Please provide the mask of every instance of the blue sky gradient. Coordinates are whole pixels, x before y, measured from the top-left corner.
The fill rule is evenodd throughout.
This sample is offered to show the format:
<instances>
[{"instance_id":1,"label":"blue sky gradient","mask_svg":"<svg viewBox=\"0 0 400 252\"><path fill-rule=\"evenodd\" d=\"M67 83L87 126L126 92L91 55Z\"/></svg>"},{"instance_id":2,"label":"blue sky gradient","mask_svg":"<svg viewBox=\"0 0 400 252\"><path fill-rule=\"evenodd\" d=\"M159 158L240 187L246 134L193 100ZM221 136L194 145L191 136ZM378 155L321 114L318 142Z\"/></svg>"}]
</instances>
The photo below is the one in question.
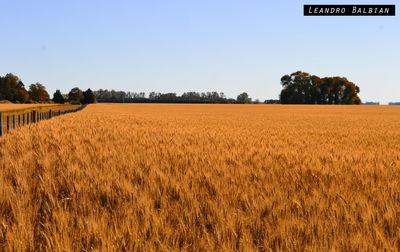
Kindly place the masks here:
<instances>
[{"instance_id":1,"label":"blue sky gradient","mask_svg":"<svg viewBox=\"0 0 400 252\"><path fill-rule=\"evenodd\" d=\"M52 96L56 88L66 93L75 86L85 89L111 89L141 92L175 92L179 94L186 91L214 91L223 92L229 97L235 97L244 90L254 99L277 99L281 89L280 78L284 75L300 70L323 77L328 76L343 76L360 86L362 101L378 101L384 104L390 101L400 101L400 82L398 74L400 67L400 25L399 16L391 17L303 17L303 4L331 4L333 1L282 1L190 0L96 1L36 1L0 0L1 7L0 24L1 29L0 50L0 76L10 72L19 76L26 86L37 81L44 84ZM340 1L344 4L382 4L381 1L353 1ZM385 3L399 5L399 0Z\"/></svg>"}]
</instances>

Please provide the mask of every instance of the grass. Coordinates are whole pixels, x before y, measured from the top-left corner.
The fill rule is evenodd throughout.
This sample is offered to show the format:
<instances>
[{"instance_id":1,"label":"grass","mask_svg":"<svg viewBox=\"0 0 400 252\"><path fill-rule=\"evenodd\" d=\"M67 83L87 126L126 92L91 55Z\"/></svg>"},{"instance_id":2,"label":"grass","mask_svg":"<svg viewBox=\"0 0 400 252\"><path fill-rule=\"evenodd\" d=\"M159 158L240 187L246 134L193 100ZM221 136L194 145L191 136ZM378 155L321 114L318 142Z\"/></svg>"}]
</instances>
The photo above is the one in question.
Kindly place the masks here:
<instances>
[{"instance_id":1,"label":"grass","mask_svg":"<svg viewBox=\"0 0 400 252\"><path fill-rule=\"evenodd\" d=\"M89 106L83 111L66 115L15 130L0 139L0 250L52 250L59 251L82 250L120 251L149 250L246 250L400 250L400 107L380 106L297 106L263 105L205 105L98 104Z\"/></svg>"}]
</instances>

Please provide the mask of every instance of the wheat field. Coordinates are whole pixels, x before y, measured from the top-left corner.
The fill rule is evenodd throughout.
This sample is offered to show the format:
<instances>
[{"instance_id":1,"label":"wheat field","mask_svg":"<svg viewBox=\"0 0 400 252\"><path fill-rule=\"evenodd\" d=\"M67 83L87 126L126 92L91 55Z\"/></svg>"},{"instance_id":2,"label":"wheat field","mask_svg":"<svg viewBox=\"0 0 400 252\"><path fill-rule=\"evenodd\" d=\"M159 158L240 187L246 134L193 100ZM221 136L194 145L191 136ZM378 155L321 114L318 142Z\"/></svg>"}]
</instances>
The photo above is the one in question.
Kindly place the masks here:
<instances>
[{"instance_id":1,"label":"wheat field","mask_svg":"<svg viewBox=\"0 0 400 252\"><path fill-rule=\"evenodd\" d=\"M160 251L180 250L211 251L252 251L301 250L313 251L346 250L400 250L400 106L303 106L255 105L94 104L79 112L58 117L14 130L0 139L0 250L13 251Z\"/></svg>"},{"instance_id":2,"label":"wheat field","mask_svg":"<svg viewBox=\"0 0 400 252\"><path fill-rule=\"evenodd\" d=\"M14 111L19 110L29 109L37 107L54 107L61 106L63 105L49 104L0 104L0 112L10 111L10 110Z\"/></svg>"}]
</instances>

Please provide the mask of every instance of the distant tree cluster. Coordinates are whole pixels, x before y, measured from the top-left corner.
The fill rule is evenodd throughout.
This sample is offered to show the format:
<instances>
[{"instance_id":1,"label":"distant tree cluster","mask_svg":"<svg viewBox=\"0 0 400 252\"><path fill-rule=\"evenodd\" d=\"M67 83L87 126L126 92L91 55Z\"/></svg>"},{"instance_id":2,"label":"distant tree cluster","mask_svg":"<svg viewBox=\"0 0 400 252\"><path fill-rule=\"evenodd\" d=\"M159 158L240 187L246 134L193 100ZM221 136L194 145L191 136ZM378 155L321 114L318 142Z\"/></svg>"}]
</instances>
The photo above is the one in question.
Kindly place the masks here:
<instances>
[{"instance_id":1,"label":"distant tree cluster","mask_svg":"<svg viewBox=\"0 0 400 252\"><path fill-rule=\"evenodd\" d=\"M90 88L85 91L80 90L78 87L75 87L66 95L67 99L61 94L60 90L56 90L56 91L53 96L53 102L62 104L66 102L67 101L71 103L72 104L84 104L95 103L96 101L94 94Z\"/></svg>"},{"instance_id":2,"label":"distant tree cluster","mask_svg":"<svg viewBox=\"0 0 400 252\"><path fill-rule=\"evenodd\" d=\"M29 103L36 102L41 103L50 102L50 96L46 90L45 86L39 83L38 82L29 86L29 90L26 90L23 82L15 75L9 73L2 77L0 75L0 100L7 100L16 103ZM66 102L75 103L73 104L81 103L85 104L90 103L94 103L96 99L92 91L89 89L83 92L78 88L73 88L69 94L65 96L61 94L60 90L56 91L53 96L53 102L62 104Z\"/></svg>"},{"instance_id":3,"label":"distant tree cluster","mask_svg":"<svg viewBox=\"0 0 400 252\"><path fill-rule=\"evenodd\" d=\"M278 99L267 99L269 100L265 100L264 103L265 104L279 104L282 102Z\"/></svg>"},{"instance_id":4,"label":"distant tree cluster","mask_svg":"<svg viewBox=\"0 0 400 252\"><path fill-rule=\"evenodd\" d=\"M280 95L281 104L361 104L361 99L357 96L360 91L358 86L343 77L327 77L323 78L303 72L299 71L288 75L284 75L281 79L281 83L283 88Z\"/></svg>"},{"instance_id":5,"label":"distant tree cluster","mask_svg":"<svg viewBox=\"0 0 400 252\"><path fill-rule=\"evenodd\" d=\"M15 75L9 73L2 77L0 75L0 100L8 100L15 103L22 103L41 102L45 102L49 101L49 96L44 86L39 83L31 84L28 91L26 90L23 82Z\"/></svg>"},{"instance_id":6,"label":"distant tree cluster","mask_svg":"<svg viewBox=\"0 0 400 252\"><path fill-rule=\"evenodd\" d=\"M220 92L201 92L203 93L195 92L186 92L179 96L175 93L164 93L150 92L147 98L144 92L137 93L135 92L129 92L101 89L93 92L98 102L115 102L138 103L198 103L231 104L237 104L252 103L252 99L245 92L237 96L237 99L227 98L224 93Z\"/></svg>"},{"instance_id":7,"label":"distant tree cluster","mask_svg":"<svg viewBox=\"0 0 400 252\"><path fill-rule=\"evenodd\" d=\"M378 102L364 102L366 103L362 103L362 105L380 105L380 103Z\"/></svg>"},{"instance_id":8,"label":"distant tree cluster","mask_svg":"<svg viewBox=\"0 0 400 252\"><path fill-rule=\"evenodd\" d=\"M236 103L243 104L248 104L252 102L252 101L251 97L250 99L247 93L245 92L243 93L238 95L236 101L238 102Z\"/></svg>"}]
</instances>

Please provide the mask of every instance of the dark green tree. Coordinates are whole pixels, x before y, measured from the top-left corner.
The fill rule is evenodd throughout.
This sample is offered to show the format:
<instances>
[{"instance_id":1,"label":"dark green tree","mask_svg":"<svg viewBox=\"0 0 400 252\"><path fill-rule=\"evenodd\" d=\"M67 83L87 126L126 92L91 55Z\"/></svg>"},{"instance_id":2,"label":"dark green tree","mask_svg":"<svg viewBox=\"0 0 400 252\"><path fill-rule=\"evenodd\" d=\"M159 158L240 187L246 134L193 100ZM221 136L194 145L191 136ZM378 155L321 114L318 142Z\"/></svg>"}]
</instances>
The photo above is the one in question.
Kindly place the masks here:
<instances>
[{"instance_id":1,"label":"dark green tree","mask_svg":"<svg viewBox=\"0 0 400 252\"><path fill-rule=\"evenodd\" d=\"M87 90L83 92L83 102L81 103L85 104L94 103L96 99L91 89L90 88L88 89Z\"/></svg>"},{"instance_id":2,"label":"dark green tree","mask_svg":"<svg viewBox=\"0 0 400 252\"><path fill-rule=\"evenodd\" d=\"M56 90L56 91L53 95L53 100L55 103L64 104L65 102L65 100L63 96L60 91L61 90Z\"/></svg>"},{"instance_id":3,"label":"dark green tree","mask_svg":"<svg viewBox=\"0 0 400 252\"><path fill-rule=\"evenodd\" d=\"M72 89L71 90L68 94L68 101L72 104L80 104L82 102L83 98L83 94L82 90L81 90L77 87L76 87Z\"/></svg>"},{"instance_id":4,"label":"dark green tree","mask_svg":"<svg viewBox=\"0 0 400 252\"><path fill-rule=\"evenodd\" d=\"M280 96L281 104L361 104L361 100L358 96L359 91L359 87L354 84L343 77L326 77L321 79L317 76L298 71L290 75L286 75L281 78L281 83L283 87Z\"/></svg>"},{"instance_id":5,"label":"dark green tree","mask_svg":"<svg viewBox=\"0 0 400 252\"><path fill-rule=\"evenodd\" d=\"M281 100L282 104L314 104L313 90L312 77L307 73L298 71L290 75L286 75L281 78L281 82L283 89L281 92Z\"/></svg>"},{"instance_id":6,"label":"dark green tree","mask_svg":"<svg viewBox=\"0 0 400 252\"><path fill-rule=\"evenodd\" d=\"M251 97L250 99L248 95L245 91L244 93L242 93L238 95L236 100L238 104L239 103L242 104L246 104L251 103Z\"/></svg>"}]
</instances>

